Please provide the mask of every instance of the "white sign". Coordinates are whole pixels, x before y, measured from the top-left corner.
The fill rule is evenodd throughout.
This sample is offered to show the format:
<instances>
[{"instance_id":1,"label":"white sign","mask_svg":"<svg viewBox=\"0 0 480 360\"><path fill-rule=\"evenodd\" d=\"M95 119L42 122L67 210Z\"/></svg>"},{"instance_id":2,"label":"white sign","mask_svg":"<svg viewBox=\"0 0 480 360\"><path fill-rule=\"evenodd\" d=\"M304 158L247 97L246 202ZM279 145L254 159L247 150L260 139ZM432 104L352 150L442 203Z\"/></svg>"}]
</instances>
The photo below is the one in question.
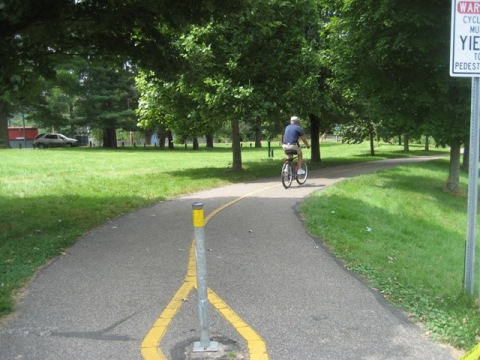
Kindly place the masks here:
<instances>
[{"instance_id":1,"label":"white sign","mask_svg":"<svg viewBox=\"0 0 480 360\"><path fill-rule=\"evenodd\" d=\"M451 37L450 60L450 75L456 77L475 77L480 76L480 1L468 1L452 0L452 6Z\"/></svg>"}]
</instances>

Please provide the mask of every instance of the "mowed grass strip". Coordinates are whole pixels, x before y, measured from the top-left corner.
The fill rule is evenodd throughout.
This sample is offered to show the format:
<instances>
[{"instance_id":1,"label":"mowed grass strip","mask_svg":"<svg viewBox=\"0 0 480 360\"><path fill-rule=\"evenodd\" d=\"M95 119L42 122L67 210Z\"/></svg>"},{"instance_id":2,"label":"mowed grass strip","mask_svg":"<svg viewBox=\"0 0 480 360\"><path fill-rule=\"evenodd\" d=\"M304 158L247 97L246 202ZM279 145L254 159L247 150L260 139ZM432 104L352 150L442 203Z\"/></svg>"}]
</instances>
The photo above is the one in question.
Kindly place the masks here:
<instances>
[{"instance_id":1,"label":"mowed grass strip","mask_svg":"<svg viewBox=\"0 0 480 360\"><path fill-rule=\"evenodd\" d=\"M480 339L480 315L477 301L465 295L463 289L464 263L467 220L467 196L468 174L462 173L460 194L452 194L444 191L449 165L447 159L419 164L399 167L347 180L317 193L306 201L302 208L307 220L306 225L310 232L324 241L335 255L343 260L348 268L367 278L373 287L379 290L387 300L408 312L411 317L425 324L428 333L434 338L464 349L472 348Z\"/></svg>"}]
</instances>

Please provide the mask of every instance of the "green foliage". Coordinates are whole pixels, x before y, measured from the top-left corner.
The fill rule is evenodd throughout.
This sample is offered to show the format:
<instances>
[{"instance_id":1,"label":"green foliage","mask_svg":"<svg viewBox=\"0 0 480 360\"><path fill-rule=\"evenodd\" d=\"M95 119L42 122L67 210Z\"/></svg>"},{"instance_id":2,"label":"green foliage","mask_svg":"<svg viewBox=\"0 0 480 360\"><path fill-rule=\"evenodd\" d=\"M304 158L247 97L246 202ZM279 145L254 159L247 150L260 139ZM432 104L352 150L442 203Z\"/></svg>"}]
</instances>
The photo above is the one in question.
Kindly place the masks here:
<instances>
[{"instance_id":1,"label":"green foliage","mask_svg":"<svg viewBox=\"0 0 480 360\"><path fill-rule=\"evenodd\" d=\"M0 72L0 143L7 143L7 116L15 107L25 106L32 97L29 92L35 85L39 77L50 78L54 76L56 63L65 56L79 55L108 58L120 65L132 61L149 69L162 70L176 68L179 62L171 48L171 32L179 30L193 23L201 23L209 19L213 13L224 14L234 11L244 2L227 0L202 0L191 2L167 0L161 2L154 0L114 1L78 1L26 0L1 2L0 7L0 57L2 61Z\"/></svg>"},{"instance_id":2,"label":"green foliage","mask_svg":"<svg viewBox=\"0 0 480 360\"><path fill-rule=\"evenodd\" d=\"M28 118L41 127L51 129L74 136L80 128L83 134L89 129L121 128L129 131L136 129L136 112L138 96L135 87L134 80L135 72L127 66L119 67L114 63L99 59L86 60L75 56L69 61L57 66L55 78L45 82L44 89L41 93L41 102L32 105Z\"/></svg>"},{"instance_id":3,"label":"green foliage","mask_svg":"<svg viewBox=\"0 0 480 360\"><path fill-rule=\"evenodd\" d=\"M351 144L357 144L362 143L365 139L369 139L370 136L374 136L376 133L376 125L369 119L364 117L362 118L357 118L346 124L341 125L338 130L338 135L342 136L342 141Z\"/></svg>"},{"instance_id":4,"label":"green foliage","mask_svg":"<svg viewBox=\"0 0 480 360\"><path fill-rule=\"evenodd\" d=\"M468 84L463 80L451 78L448 73L448 50L450 22L450 3L446 0L432 0L420 2L410 1L399 2L366 0L368 1L346 1L339 7L331 24L329 37L332 49L330 65L336 76L336 82L354 91L356 102L367 106L371 118L381 120L397 132L408 133L416 136L419 131L435 137L442 144L462 144L468 139L468 105L469 99Z\"/></svg>"},{"instance_id":5,"label":"green foliage","mask_svg":"<svg viewBox=\"0 0 480 360\"><path fill-rule=\"evenodd\" d=\"M168 115L168 111L166 108L167 99L161 99L164 89L162 85L148 73L140 71L135 79L136 83L136 87L139 92L139 102L137 112L139 120L137 125L144 129L154 129L158 126L165 125L165 120Z\"/></svg>"},{"instance_id":6,"label":"green foliage","mask_svg":"<svg viewBox=\"0 0 480 360\"><path fill-rule=\"evenodd\" d=\"M78 123L92 127L101 128L121 128L127 130L134 130L136 125L135 109L137 108L137 100L138 96L134 84L134 78L135 74L134 69L127 67L114 67L110 64L100 61L90 61L87 65L83 74L82 83L82 97L79 101L79 111L82 116Z\"/></svg>"},{"instance_id":7,"label":"green foliage","mask_svg":"<svg viewBox=\"0 0 480 360\"><path fill-rule=\"evenodd\" d=\"M76 58L57 66L55 78L44 80L43 84L43 88L40 94L40 101L31 103L28 119L32 121L38 126L45 128L53 128L57 131L74 136L73 128L77 125L76 121L78 116L77 106L82 93L81 83L82 71L85 62L78 58Z\"/></svg>"},{"instance_id":8,"label":"green foliage","mask_svg":"<svg viewBox=\"0 0 480 360\"><path fill-rule=\"evenodd\" d=\"M319 32L321 25L321 5L318 1L307 0L296 2L263 0L246 2L245 6L234 14L213 18L208 24L194 25L178 33L172 33L172 46L181 62L180 71L147 73L136 81L141 88L140 125L145 128L164 127L183 137L194 137L217 132L225 122L231 123L235 167L241 167L238 151L240 138L237 122L251 127L258 143L262 132L266 138L274 138L281 132L291 113L304 114L317 113L332 105L328 91L319 86L319 82L326 83L325 79L319 80L319 74L322 63L320 53L323 45Z\"/></svg>"}]
</instances>

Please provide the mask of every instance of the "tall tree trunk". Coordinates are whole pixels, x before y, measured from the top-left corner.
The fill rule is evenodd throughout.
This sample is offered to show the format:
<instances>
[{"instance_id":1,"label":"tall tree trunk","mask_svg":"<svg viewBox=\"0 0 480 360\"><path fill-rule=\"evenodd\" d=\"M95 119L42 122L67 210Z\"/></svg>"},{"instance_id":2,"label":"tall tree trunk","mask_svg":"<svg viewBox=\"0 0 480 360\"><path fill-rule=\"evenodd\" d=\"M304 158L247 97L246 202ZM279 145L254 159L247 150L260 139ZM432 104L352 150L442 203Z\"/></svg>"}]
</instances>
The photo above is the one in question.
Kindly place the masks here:
<instances>
[{"instance_id":1,"label":"tall tree trunk","mask_svg":"<svg viewBox=\"0 0 480 360\"><path fill-rule=\"evenodd\" d=\"M373 131L371 131L369 135L370 143L370 152L371 156L375 156L374 141L374 137L375 135Z\"/></svg>"},{"instance_id":2,"label":"tall tree trunk","mask_svg":"<svg viewBox=\"0 0 480 360\"><path fill-rule=\"evenodd\" d=\"M146 130L144 133L144 141L146 145L151 145L151 138L153 134L153 131L151 130Z\"/></svg>"},{"instance_id":3,"label":"tall tree trunk","mask_svg":"<svg viewBox=\"0 0 480 360\"><path fill-rule=\"evenodd\" d=\"M167 131L168 141L168 147L170 150L174 150L174 145L173 136L170 130Z\"/></svg>"},{"instance_id":4,"label":"tall tree trunk","mask_svg":"<svg viewBox=\"0 0 480 360\"><path fill-rule=\"evenodd\" d=\"M311 163L321 163L320 142L320 120L317 116L313 114L309 114L310 127L311 137Z\"/></svg>"},{"instance_id":5,"label":"tall tree trunk","mask_svg":"<svg viewBox=\"0 0 480 360\"><path fill-rule=\"evenodd\" d=\"M405 152L409 152L409 136L406 132L404 135L404 150Z\"/></svg>"},{"instance_id":6,"label":"tall tree trunk","mask_svg":"<svg viewBox=\"0 0 480 360\"><path fill-rule=\"evenodd\" d=\"M197 150L199 149L199 145L198 138L194 137L196 138L193 138L193 150Z\"/></svg>"},{"instance_id":7,"label":"tall tree trunk","mask_svg":"<svg viewBox=\"0 0 480 360\"><path fill-rule=\"evenodd\" d=\"M425 151L429 151L429 137L427 134L425 142Z\"/></svg>"},{"instance_id":8,"label":"tall tree trunk","mask_svg":"<svg viewBox=\"0 0 480 360\"><path fill-rule=\"evenodd\" d=\"M210 134L208 135L206 135L206 147L209 148L213 148L214 146L214 135Z\"/></svg>"},{"instance_id":9,"label":"tall tree trunk","mask_svg":"<svg viewBox=\"0 0 480 360\"><path fill-rule=\"evenodd\" d=\"M241 144L240 137L239 121L237 117L236 119L232 119L231 123L232 145L232 153L233 157L232 164L232 172L241 172L242 170Z\"/></svg>"},{"instance_id":10,"label":"tall tree trunk","mask_svg":"<svg viewBox=\"0 0 480 360\"><path fill-rule=\"evenodd\" d=\"M262 133L261 120L259 119L257 119L255 123L255 148L261 148L262 146L262 142L261 144L262 138Z\"/></svg>"},{"instance_id":11,"label":"tall tree trunk","mask_svg":"<svg viewBox=\"0 0 480 360\"><path fill-rule=\"evenodd\" d=\"M9 104L5 101L0 99L0 148L10 148L8 129Z\"/></svg>"},{"instance_id":12,"label":"tall tree trunk","mask_svg":"<svg viewBox=\"0 0 480 360\"><path fill-rule=\"evenodd\" d=\"M165 148L165 140L167 135L166 132L165 128L163 126L159 128L158 133L158 138L159 146L160 150L164 150Z\"/></svg>"},{"instance_id":13,"label":"tall tree trunk","mask_svg":"<svg viewBox=\"0 0 480 360\"><path fill-rule=\"evenodd\" d=\"M116 129L115 127L110 127L103 130L103 147L108 148L117 148L117 144Z\"/></svg>"},{"instance_id":14,"label":"tall tree trunk","mask_svg":"<svg viewBox=\"0 0 480 360\"><path fill-rule=\"evenodd\" d=\"M69 135L70 137L74 137L76 128L75 123L75 118L74 105L71 101L68 105L69 109L69 125L70 131ZM79 142L80 144L80 141Z\"/></svg>"},{"instance_id":15,"label":"tall tree trunk","mask_svg":"<svg viewBox=\"0 0 480 360\"><path fill-rule=\"evenodd\" d=\"M470 148L469 144L466 144L464 147L463 157L462 166L462 170L467 171L469 170L469 162Z\"/></svg>"},{"instance_id":16,"label":"tall tree trunk","mask_svg":"<svg viewBox=\"0 0 480 360\"><path fill-rule=\"evenodd\" d=\"M460 148L461 148L460 144L454 144L456 145L451 145L450 150L450 163L448 179L446 187L449 191L454 192L458 192L459 188L460 166Z\"/></svg>"}]
</instances>

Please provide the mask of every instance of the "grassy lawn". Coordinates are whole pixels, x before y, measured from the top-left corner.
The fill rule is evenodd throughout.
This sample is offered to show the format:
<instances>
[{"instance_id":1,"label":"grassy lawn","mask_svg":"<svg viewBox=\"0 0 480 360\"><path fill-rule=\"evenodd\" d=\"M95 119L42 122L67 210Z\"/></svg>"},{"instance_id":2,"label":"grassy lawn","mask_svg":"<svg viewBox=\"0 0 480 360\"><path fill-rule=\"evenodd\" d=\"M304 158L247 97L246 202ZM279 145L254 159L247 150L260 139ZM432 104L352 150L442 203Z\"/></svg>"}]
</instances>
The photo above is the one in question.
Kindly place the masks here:
<instances>
[{"instance_id":1,"label":"grassy lawn","mask_svg":"<svg viewBox=\"0 0 480 360\"><path fill-rule=\"evenodd\" d=\"M162 200L197 191L236 182L279 176L282 152L277 143L273 144L274 158L268 156L267 148L255 149L245 143L242 153L244 171L240 174L231 173L231 148L217 145L215 149L161 151L153 148L107 150L94 148L31 150L0 150L0 280L0 317L14 311L15 293L29 280L36 269L63 252L89 230L110 219ZM480 320L476 306L472 300L462 296L463 257L466 228L466 193L452 195L444 191L448 170L447 160L395 169L346 181L320 192L307 201L303 207L310 231L325 240L335 254L345 260L349 267L365 276L392 302L398 304L427 325L432 335L464 348L470 347L478 334ZM349 163L426 154L418 146L406 155L400 146L379 144L376 157L370 157L368 144L352 145L321 143L322 162L317 168ZM462 173L462 187L466 189L467 175Z\"/></svg>"},{"instance_id":2,"label":"grassy lawn","mask_svg":"<svg viewBox=\"0 0 480 360\"><path fill-rule=\"evenodd\" d=\"M465 349L472 347L480 340L480 315L477 302L463 294L464 261L467 220L467 196L468 174L462 173L462 192L454 195L445 191L446 176L448 172L448 159L405 166L347 180L314 194L303 205L309 231L324 241L334 254L345 262L348 268L369 279L373 287L378 289L388 301L405 310L411 317L425 325L428 333L434 338Z\"/></svg>"}]
</instances>

